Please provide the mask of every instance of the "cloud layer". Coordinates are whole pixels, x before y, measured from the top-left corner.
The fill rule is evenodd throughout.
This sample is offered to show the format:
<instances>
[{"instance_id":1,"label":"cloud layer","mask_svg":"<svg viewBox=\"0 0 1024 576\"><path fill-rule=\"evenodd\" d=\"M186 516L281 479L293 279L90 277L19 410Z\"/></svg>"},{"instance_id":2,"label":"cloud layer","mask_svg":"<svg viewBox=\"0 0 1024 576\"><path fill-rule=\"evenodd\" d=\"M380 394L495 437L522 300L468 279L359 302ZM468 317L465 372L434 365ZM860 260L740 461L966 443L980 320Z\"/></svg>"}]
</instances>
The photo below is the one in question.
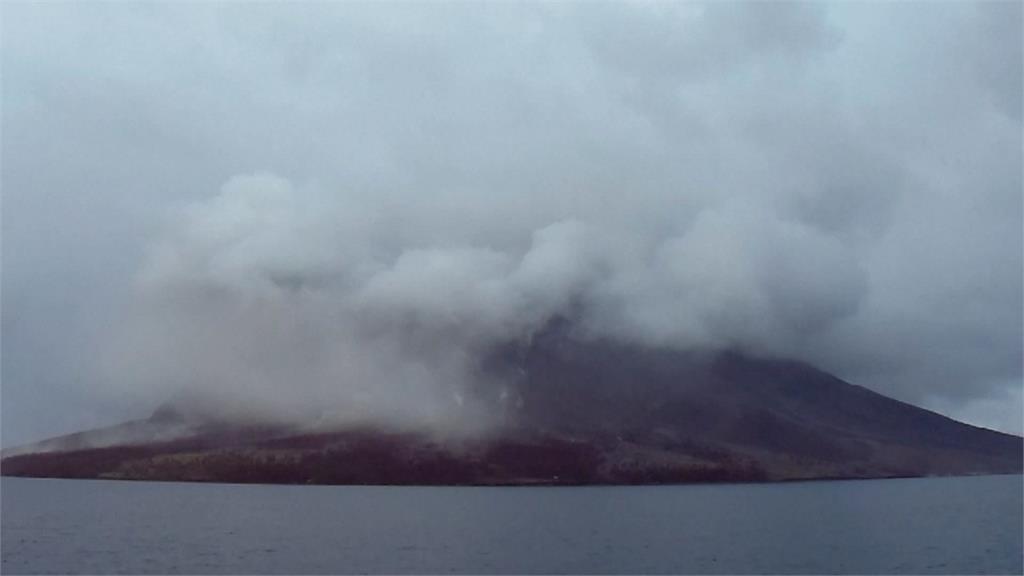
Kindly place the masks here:
<instances>
[{"instance_id":1,"label":"cloud layer","mask_svg":"<svg viewBox=\"0 0 1024 576\"><path fill-rule=\"evenodd\" d=\"M1021 7L1014 3L912 5L654 3L600 5L327 5L119 6L21 5L4 9L4 432L17 438L45 433L11 411L78 413L114 390L143 404L185 386L211 386L228 398L267 398L296 410L358 395L352 414L392 414L397 419L442 420L467 384L478 347L502 338L526 336L552 314L573 309L589 333L668 346L729 346L804 359L887 394L1020 432L1020 422L989 406L1021 402Z\"/></svg>"}]
</instances>

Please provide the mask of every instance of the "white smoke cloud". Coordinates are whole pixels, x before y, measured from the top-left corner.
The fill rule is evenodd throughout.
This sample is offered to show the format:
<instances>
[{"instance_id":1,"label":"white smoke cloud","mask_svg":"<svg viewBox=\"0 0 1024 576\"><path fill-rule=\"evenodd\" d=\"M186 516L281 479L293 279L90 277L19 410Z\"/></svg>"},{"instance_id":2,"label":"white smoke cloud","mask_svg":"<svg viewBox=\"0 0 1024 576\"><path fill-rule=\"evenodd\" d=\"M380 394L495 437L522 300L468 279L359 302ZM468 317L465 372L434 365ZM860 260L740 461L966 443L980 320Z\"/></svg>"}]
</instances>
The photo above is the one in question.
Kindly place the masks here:
<instances>
[{"instance_id":1,"label":"white smoke cloud","mask_svg":"<svg viewBox=\"0 0 1024 576\"><path fill-rule=\"evenodd\" d=\"M95 425L80 413L99 398L136 396L150 406L183 389L202 388L247 411L337 412L339 420L369 415L394 421L447 422L455 412L476 420L470 394L478 350L500 339L526 337L554 313L572 311L584 333L668 346L726 346L800 358L886 394L973 417L1021 386L1022 317L1020 4L1003 3L923 5L623 3L598 6L536 5L281 4L124 7L24 4L4 9L4 407L4 432ZM168 213L177 215L157 233L153 223ZM93 370L101 347L106 369Z\"/></svg>"},{"instance_id":2,"label":"white smoke cloud","mask_svg":"<svg viewBox=\"0 0 1024 576\"><path fill-rule=\"evenodd\" d=\"M856 311L866 286L858 261L842 243L796 221L780 220L775 214L734 207L700 209L672 234L662 235L607 217L599 227L580 220L560 220L535 230L523 229L516 248L499 249L453 233L436 245L430 237L409 237L410 247L393 250L374 243L374 227L394 225L379 217L371 227L359 214L380 213L378 207L352 205L345 196L296 185L268 172L231 178L214 197L187 207L152 251L138 278L141 308L111 351L110 377L132 388L149 384L170 397L183 390L235 413L308 420L311 415L343 421L383 420L412 424L481 426L488 416L470 404L473 389L498 387L497 383L479 382L478 357L493 345L526 339L557 315L573 316L588 336L679 348L738 347L760 353L799 355L800 345Z\"/></svg>"}]
</instances>

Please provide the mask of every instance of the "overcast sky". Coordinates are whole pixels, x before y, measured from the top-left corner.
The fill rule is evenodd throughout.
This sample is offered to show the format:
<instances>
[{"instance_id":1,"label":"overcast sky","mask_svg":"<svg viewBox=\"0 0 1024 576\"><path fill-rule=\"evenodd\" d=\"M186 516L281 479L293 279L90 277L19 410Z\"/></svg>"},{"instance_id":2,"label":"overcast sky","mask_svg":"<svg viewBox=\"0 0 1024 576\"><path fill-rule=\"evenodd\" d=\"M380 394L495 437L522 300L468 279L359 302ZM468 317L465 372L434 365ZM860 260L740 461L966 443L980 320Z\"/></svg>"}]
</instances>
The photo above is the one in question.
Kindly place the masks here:
<instances>
[{"instance_id":1,"label":"overcast sky","mask_svg":"<svg viewBox=\"0 0 1024 576\"><path fill-rule=\"evenodd\" d=\"M664 346L727 346L806 360L861 385L983 426L1022 432L1022 48L1020 3L414 3L7 3L2 6L2 442L6 446L141 416L183 387L204 387L226 396L338 402L367 412L414 405L420 417L439 414L477 343L527 335L552 314L573 308L590 334ZM410 341L433 342L440 333L451 355L409 358Z\"/></svg>"}]
</instances>

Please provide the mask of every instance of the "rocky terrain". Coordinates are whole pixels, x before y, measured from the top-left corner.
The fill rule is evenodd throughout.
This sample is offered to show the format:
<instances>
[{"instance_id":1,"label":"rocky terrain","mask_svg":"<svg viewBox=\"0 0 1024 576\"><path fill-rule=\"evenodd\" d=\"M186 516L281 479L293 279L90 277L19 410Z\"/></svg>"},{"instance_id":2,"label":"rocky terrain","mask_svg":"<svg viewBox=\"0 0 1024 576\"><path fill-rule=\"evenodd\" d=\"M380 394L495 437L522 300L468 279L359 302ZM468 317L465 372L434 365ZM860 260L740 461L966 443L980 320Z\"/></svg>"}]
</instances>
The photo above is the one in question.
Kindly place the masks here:
<instances>
[{"instance_id":1,"label":"rocky terrain","mask_svg":"<svg viewBox=\"0 0 1024 576\"><path fill-rule=\"evenodd\" d=\"M174 405L164 406L149 419L64 437L6 452L0 466L2 475L75 478L319 484L609 484L787 480L981 474L1022 472L1022 438L972 426L872 392L799 362L757 358L735 352L685 352L574 338L566 327L554 326L524 343L507 344L492 351L481 369L485 381L502 381L500 402L492 389L479 390L481 398L491 398L497 424L488 434L465 439L364 426L324 431L293 425L230 422L198 417Z\"/></svg>"}]
</instances>

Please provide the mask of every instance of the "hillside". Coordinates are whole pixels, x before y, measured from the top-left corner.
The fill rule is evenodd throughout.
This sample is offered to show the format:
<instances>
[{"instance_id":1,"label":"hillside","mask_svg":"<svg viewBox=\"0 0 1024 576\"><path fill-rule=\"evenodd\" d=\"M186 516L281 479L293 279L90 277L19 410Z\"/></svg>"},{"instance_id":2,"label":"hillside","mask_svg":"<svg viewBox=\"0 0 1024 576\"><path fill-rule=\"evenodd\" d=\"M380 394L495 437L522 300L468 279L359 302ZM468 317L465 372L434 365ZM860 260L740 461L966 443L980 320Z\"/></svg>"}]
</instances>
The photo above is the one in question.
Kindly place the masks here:
<instances>
[{"instance_id":1,"label":"hillside","mask_svg":"<svg viewBox=\"0 0 1024 576\"><path fill-rule=\"evenodd\" d=\"M366 427L314 432L299 426L241 424L194 418L171 406L159 410L150 419L60 438L6 453L0 466L3 475L118 479L337 484L560 484L743 481L1011 473L1022 472L1022 438L964 424L849 383L801 362L755 358L734 352L683 352L572 338L567 328L554 326L527 342L495 348L481 368L489 381L503 381L500 396L492 389L478 390L481 400L490 401L498 422L490 435L455 441L426 434Z\"/></svg>"}]
</instances>

